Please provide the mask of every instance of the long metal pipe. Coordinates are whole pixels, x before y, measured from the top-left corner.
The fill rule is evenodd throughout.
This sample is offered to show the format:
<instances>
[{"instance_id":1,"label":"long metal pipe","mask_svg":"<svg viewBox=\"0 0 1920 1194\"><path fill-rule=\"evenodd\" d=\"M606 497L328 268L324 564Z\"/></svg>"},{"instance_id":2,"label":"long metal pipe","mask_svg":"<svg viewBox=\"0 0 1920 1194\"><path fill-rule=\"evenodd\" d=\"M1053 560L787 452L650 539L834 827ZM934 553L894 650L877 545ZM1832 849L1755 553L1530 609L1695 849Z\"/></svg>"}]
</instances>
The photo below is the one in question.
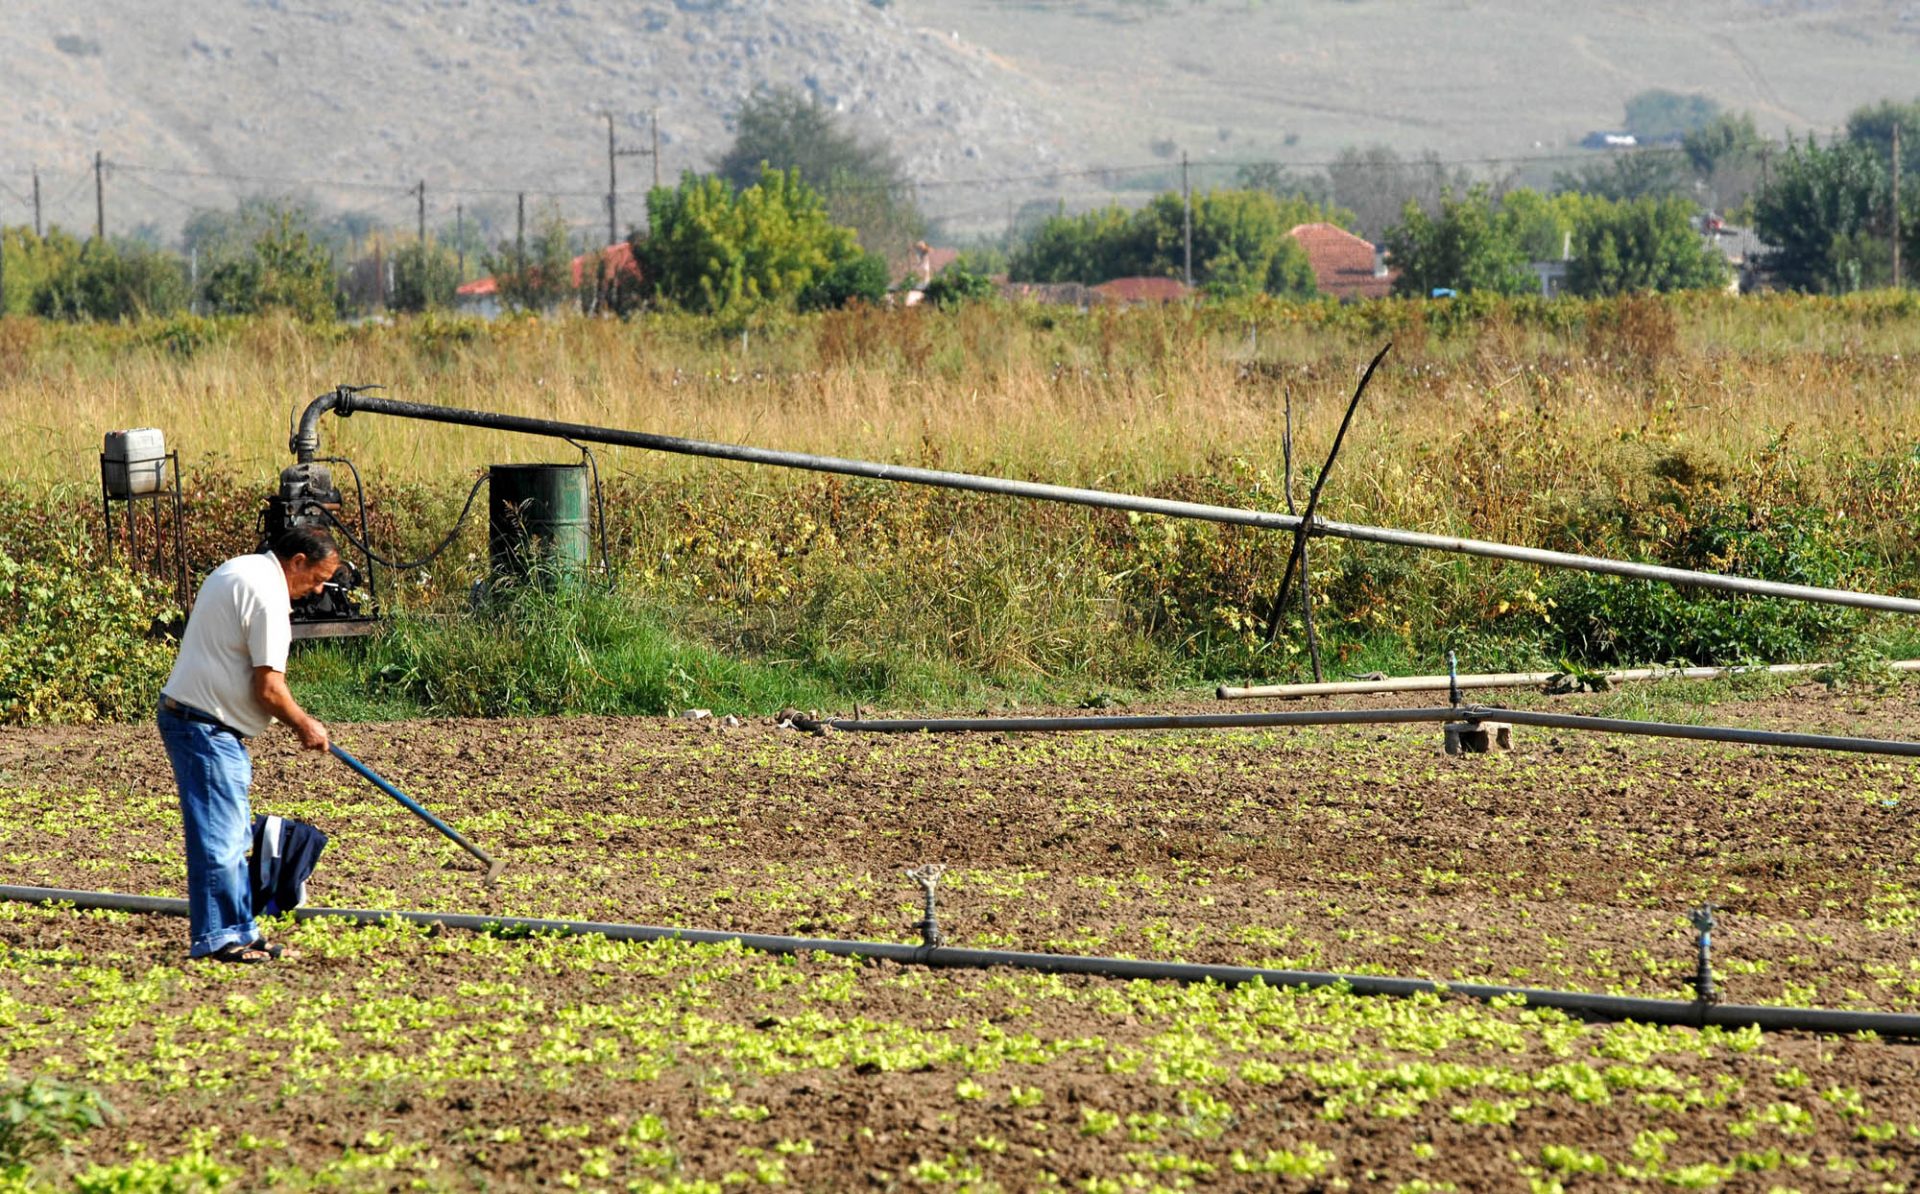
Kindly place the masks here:
<instances>
[{"instance_id":1,"label":"long metal pipe","mask_svg":"<svg viewBox=\"0 0 1920 1194\"><path fill-rule=\"evenodd\" d=\"M1299 516L955 472L706 441L546 419L398 401L342 390L316 397L303 412L290 445L300 462L310 461L318 451L318 419L330 409L343 416L368 413L734 461L1269 529L1293 531L1302 524ZM1708 573L1458 537L1314 519L1310 534L1440 551L1754 595L1800 600L1890 612L1920 615L1920 600Z\"/></svg>"},{"instance_id":2,"label":"long metal pipe","mask_svg":"<svg viewBox=\"0 0 1920 1194\"><path fill-rule=\"evenodd\" d=\"M1481 673L1454 677L1442 674L1366 680L1247 686L1220 685L1216 690L1217 699L1283 698L1288 699L1342 695L1363 695L1412 692L1447 691L1456 684L1461 691L1540 686L1564 676L1564 672ZM1829 663L1807 663L1720 667L1681 667L1624 669L1601 673L1609 683L1679 680L1715 680L1740 675L1803 675L1833 668ZM1898 673L1920 672L1920 660L1888 662L1885 669Z\"/></svg>"},{"instance_id":3,"label":"long metal pipe","mask_svg":"<svg viewBox=\"0 0 1920 1194\"><path fill-rule=\"evenodd\" d=\"M1529 1004L1603 1019L1686 1026L1760 1027L1764 1030L1833 1033L1875 1032L1883 1037L1920 1037L1920 1015L1790 1007L1709 1003L1470 983L1442 983L1421 979L1069 955L771 935L599 922L431 912L313 907L293 911L299 920L339 920L368 925L394 921L466 930L601 936L610 940L636 942L672 940L708 944L736 943L746 949L783 954L817 953L947 968L1010 968L1108 978L1208 982L1229 986L1258 982L1274 987L1315 988L1344 985L1357 995L1402 997L1440 992L1485 1001L1519 995ZM0 885L0 899L150 914L187 916L185 900L80 890Z\"/></svg>"},{"instance_id":4,"label":"long metal pipe","mask_svg":"<svg viewBox=\"0 0 1920 1194\"><path fill-rule=\"evenodd\" d=\"M816 722L804 719L796 725L804 729L827 725L838 731L888 733L1090 731L1231 728L1435 722L1500 722L1595 732L1920 758L1920 742L1692 725L1520 710L1478 705L1392 709L1334 710L1188 715L1122 715L927 719L838 719Z\"/></svg>"}]
</instances>

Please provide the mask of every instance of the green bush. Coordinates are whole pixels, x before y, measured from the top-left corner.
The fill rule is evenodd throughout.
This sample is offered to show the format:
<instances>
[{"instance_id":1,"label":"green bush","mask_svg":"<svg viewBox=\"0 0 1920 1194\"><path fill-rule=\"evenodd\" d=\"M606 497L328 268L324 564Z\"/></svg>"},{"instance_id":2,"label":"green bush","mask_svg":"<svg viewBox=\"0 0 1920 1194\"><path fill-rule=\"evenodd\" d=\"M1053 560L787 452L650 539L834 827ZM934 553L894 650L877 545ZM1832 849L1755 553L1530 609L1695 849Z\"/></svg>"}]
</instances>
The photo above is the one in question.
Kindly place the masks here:
<instances>
[{"instance_id":1,"label":"green bush","mask_svg":"<svg viewBox=\"0 0 1920 1194\"><path fill-rule=\"evenodd\" d=\"M1548 584L1558 649L1568 656L1591 662L1721 664L1802 661L1836 644L1859 620L1858 612L1835 606L1687 590L1661 584L1563 571ZM1657 546L1653 563L1813 586L1842 587L1861 562L1833 515L1818 505L1784 502L1775 504L1712 493L1673 490L1650 511L1649 525L1663 528L1650 539Z\"/></svg>"},{"instance_id":2,"label":"green bush","mask_svg":"<svg viewBox=\"0 0 1920 1194\"><path fill-rule=\"evenodd\" d=\"M950 266L932 279L925 291L926 301L941 309L953 309L969 303L983 301L992 298L996 292L993 282L986 276Z\"/></svg>"},{"instance_id":3,"label":"green bush","mask_svg":"<svg viewBox=\"0 0 1920 1194\"><path fill-rule=\"evenodd\" d=\"M71 538L26 558L0 545L0 724L131 720L149 714L174 660L174 647L151 634L154 625L178 616L169 596L157 582L116 566L102 564Z\"/></svg>"}]
</instances>

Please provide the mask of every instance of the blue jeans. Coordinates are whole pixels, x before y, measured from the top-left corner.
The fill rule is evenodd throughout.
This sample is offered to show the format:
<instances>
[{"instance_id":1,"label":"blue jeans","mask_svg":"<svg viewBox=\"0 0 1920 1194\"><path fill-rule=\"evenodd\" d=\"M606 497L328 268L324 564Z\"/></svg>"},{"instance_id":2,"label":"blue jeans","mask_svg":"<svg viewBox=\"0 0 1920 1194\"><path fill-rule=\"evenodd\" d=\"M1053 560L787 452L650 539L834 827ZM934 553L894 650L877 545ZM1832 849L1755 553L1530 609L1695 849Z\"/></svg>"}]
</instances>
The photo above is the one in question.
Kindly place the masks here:
<instances>
[{"instance_id":1,"label":"blue jeans","mask_svg":"<svg viewBox=\"0 0 1920 1194\"><path fill-rule=\"evenodd\" d=\"M252 776L251 759L242 739L227 730L185 718L162 707L158 714L158 727L176 779L184 829L192 957L206 956L232 943L249 944L259 938L253 916L248 860L252 834L248 794Z\"/></svg>"}]
</instances>

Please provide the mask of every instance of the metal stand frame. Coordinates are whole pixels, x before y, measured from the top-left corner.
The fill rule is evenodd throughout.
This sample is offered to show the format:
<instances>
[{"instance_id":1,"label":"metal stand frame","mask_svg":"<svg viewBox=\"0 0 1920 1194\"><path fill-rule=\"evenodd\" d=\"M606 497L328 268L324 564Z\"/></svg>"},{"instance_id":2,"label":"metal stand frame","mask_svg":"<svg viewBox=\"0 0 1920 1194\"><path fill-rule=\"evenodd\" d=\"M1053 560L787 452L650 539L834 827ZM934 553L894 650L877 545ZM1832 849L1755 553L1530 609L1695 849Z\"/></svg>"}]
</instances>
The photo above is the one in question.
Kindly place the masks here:
<instances>
[{"instance_id":1,"label":"metal stand frame","mask_svg":"<svg viewBox=\"0 0 1920 1194\"><path fill-rule=\"evenodd\" d=\"M178 452L170 451L163 458L170 483L151 493L120 496L110 494L106 479L107 456L100 454L102 508L106 555L109 562L114 559L115 539L114 503L122 503L127 559L130 566L138 568L142 562L139 550L139 521L134 503L149 503L153 542L147 569L153 576L166 577L168 568L162 501L171 501L171 569L176 601L184 616L190 609L193 595L188 585L184 551L184 505L181 487Z\"/></svg>"}]
</instances>

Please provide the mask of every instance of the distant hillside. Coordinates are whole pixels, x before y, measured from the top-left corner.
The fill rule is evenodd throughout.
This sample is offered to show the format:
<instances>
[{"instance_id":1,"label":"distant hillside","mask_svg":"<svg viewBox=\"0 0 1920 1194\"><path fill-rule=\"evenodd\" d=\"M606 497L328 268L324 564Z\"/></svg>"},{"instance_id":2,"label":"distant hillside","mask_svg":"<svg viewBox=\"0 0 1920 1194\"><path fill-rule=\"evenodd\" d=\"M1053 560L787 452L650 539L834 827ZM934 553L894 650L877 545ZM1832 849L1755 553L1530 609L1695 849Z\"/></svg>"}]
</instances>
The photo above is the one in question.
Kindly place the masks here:
<instances>
[{"instance_id":1,"label":"distant hillside","mask_svg":"<svg viewBox=\"0 0 1920 1194\"><path fill-rule=\"evenodd\" d=\"M605 226L605 110L615 112L623 145L645 147L648 110L658 109L666 174L709 164L730 141L724 120L753 87L773 82L807 89L895 147L919 181L922 205L960 230L1003 228L1020 204L1060 197L1077 206L1174 184L1182 150L1193 158L1198 186L1230 181L1235 163L1276 158L1309 169L1347 145L1383 142L1407 154L1430 149L1481 172L1543 179L1568 161L1513 161L1562 154L1587 131L1618 126L1627 97L1653 87L1703 92L1728 108L1752 110L1768 133L1834 128L1857 103L1920 94L1920 4L1912 0L1621 0L1605 5L1559 0L367 0L159 0L99 5L10 0L0 34L15 119L0 123L0 220L26 219L27 168L40 164L50 216L72 227L92 225L91 156L190 173L109 169L109 225L122 230L149 219L171 234L192 205L304 185L314 197L405 225L414 215L403 189L424 178L436 223L458 198L500 230L517 189L550 193L586 237ZM623 223L639 218L650 162L623 157Z\"/></svg>"},{"instance_id":2,"label":"distant hillside","mask_svg":"<svg viewBox=\"0 0 1920 1194\"><path fill-rule=\"evenodd\" d=\"M147 217L175 229L191 203L230 203L236 195L285 188L268 179L335 180L304 189L325 201L359 206L404 224L413 213L399 189L425 179L435 220L452 214L451 187L499 189L465 198L500 218L516 189L558 192L567 214L585 227L605 223L606 111L614 111L624 145L646 148L649 110L658 109L664 174L705 167L731 141L724 121L755 86L773 83L802 88L889 141L919 176L1028 173L1070 160L1075 141L1050 113L1044 86L1007 72L982 51L915 28L867 0L638 0L206 0L77 5L61 0L9 0L0 29L0 56L9 66L10 118L0 124L0 218L20 221L32 164L41 166L51 215L71 227L93 225L90 160L97 147L112 162L250 177L235 179L109 171L109 221L120 229ZM623 158L628 217L638 218L651 162Z\"/></svg>"},{"instance_id":3,"label":"distant hillside","mask_svg":"<svg viewBox=\"0 0 1920 1194\"><path fill-rule=\"evenodd\" d=\"M1090 130L1089 157L1130 163L1186 147L1197 161L1272 155L1302 162L1324 159L1345 145L1382 141L1404 152L1430 149L1458 158L1524 155L1563 149L1590 130L1618 127L1626 98L1651 87L1704 93L1727 108L1752 110L1765 132L1836 128L1853 106L1884 96L1920 95L1920 4L1909 0L1619 0L1606 4L1560 0L900 0L902 15L989 49L1007 69L1044 81L1073 102L1062 114L1071 127Z\"/></svg>"}]
</instances>

